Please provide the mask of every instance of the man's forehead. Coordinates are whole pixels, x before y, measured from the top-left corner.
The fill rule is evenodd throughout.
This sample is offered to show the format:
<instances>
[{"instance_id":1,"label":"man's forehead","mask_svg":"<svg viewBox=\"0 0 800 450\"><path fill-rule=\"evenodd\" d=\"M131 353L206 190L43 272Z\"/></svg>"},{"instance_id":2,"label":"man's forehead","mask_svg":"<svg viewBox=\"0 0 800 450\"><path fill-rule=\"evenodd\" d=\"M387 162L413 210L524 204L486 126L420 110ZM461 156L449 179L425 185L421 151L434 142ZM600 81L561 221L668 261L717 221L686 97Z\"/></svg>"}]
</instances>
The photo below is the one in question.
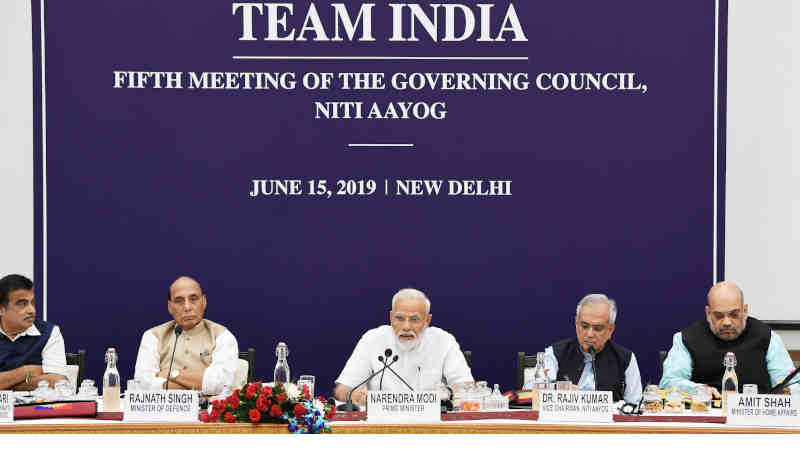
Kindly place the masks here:
<instances>
[{"instance_id":1,"label":"man's forehead","mask_svg":"<svg viewBox=\"0 0 800 450\"><path fill-rule=\"evenodd\" d=\"M202 295L202 291L198 283L196 281L186 278L188 279L179 279L171 286L170 291L173 297L181 296L185 296L195 294Z\"/></svg>"},{"instance_id":2,"label":"man's forehead","mask_svg":"<svg viewBox=\"0 0 800 450\"><path fill-rule=\"evenodd\" d=\"M737 295L715 295L709 296L708 301L709 309L713 312L727 312L743 308L743 303L737 292Z\"/></svg>"},{"instance_id":3,"label":"man's forehead","mask_svg":"<svg viewBox=\"0 0 800 450\"><path fill-rule=\"evenodd\" d=\"M411 298L413 299L398 299L395 303L394 313L413 314L415 313L420 314L425 314L425 301L422 299Z\"/></svg>"},{"instance_id":4,"label":"man's forehead","mask_svg":"<svg viewBox=\"0 0 800 450\"><path fill-rule=\"evenodd\" d=\"M34 292L30 290L19 289L9 293L8 296L11 301L14 301L24 299L32 299L34 296Z\"/></svg>"},{"instance_id":5,"label":"man's forehead","mask_svg":"<svg viewBox=\"0 0 800 450\"><path fill-rule=\"evenodd\" d=\"M580 314L577 318L578 321L588 323L592 325L598 325L607 324L609 320L610 309L608 305L604 303L592 303L583 305L580 310Z\"/></svg>"}]
</instances>

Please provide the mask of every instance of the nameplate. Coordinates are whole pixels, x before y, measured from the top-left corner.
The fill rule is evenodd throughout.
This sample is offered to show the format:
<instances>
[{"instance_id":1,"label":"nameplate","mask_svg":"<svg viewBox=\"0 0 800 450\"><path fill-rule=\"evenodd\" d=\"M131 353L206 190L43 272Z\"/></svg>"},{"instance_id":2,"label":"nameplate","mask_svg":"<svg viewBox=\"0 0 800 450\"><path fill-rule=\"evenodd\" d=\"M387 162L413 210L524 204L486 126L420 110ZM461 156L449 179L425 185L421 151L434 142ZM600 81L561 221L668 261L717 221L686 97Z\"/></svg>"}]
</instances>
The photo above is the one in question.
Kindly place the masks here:
<instances>
[{"instance_id":1,"label":"nameplate","mask_svg":"<svg viewBox=\"0 0 800 450\"><path fill-rule=\"evenodd\" d=\"M439 392L391 391L368 391L367 396L367 422L378 424L437 423L441 422L441 412Z\"/></svg>"},{"instance_id":2,"label":"nameplate","mask_svg":"<svg viewBox=\"0 0 800 450\"><path fill-rule=\"evenodd\" d=\"M727 424L733 425L756 426L800 426L800 396L778 395L755 395L729 394L726 410L727 418Z\"/></svg>"},{"instance_id":3,"label":"nameplate","mask_svg":"<svg viewBox=\"0 0 800 450\"><path fill-rule=\"evenodd\" d=\"M145 391L126 392L123 421L128 422L198 422L199 407L197 391L180 390Z\"/></svg>"},{"instance_id":4,"label":"nameplate","mask_svg":"<svg viewBox=\"0 0 800 450\"><path fill-rule=\"evenodd\" d=\"M559 391L548 390L540 392L540 406L539 421L566 422L601 422L608 423L613 422L613 397L611 391Z\"/></svg>"},{"instance_id":5,"label":"nameplate","mask_svg":"<svg viewBox=\"0 0 800 450\"><path fill-rule=\"evenodd\" d=\"M9 423L13 422L14 418L14 393L11 391L0 391L0 423Z\"/></svg>"}]
</instances>

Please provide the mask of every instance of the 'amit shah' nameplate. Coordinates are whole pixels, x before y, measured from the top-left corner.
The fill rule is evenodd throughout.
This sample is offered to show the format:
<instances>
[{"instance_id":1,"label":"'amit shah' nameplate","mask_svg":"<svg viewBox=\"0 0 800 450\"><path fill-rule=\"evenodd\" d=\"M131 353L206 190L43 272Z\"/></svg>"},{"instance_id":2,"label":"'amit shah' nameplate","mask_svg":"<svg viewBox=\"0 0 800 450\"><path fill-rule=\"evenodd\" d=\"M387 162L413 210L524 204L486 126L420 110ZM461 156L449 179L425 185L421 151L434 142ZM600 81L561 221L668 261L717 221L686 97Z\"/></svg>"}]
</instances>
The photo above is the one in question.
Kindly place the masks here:
<instances>
[{"instance_id":1,"label":"'amit shah' nameplate","mask_svg":"<svg viewBox=\"0 0 800 450\"><path fill-rule=\"evenodd\" d=\"M12 391L0 391L0 423L9 423L13 422L14 418L14 395Z\"/></svg>"},{"instance_id":2,"label":"'amit shah' nameplate","mask_svg":"<svg viewBox=\"0 0 800 450\"><path fill-rule=\"evenodd\" d=\"M125 397L125 403L123 421L128 422L198 422L199 406L197 391L177 390L144 391L126 392Z\"/></svg>"},{"instance_id":3,"label":"'amit shah' nameplate","mask_svg":"<svg viewBox=\"0 0 800 450\"><path fill-rule=\"evenodd\" d=\"M613 397L611 391L548 391L540 391L540 406L539 421L566 422L601 422L608 423L613 422Z\"/></svg>"},{"instance_id":4,"label":"'amit shah' nameplate","mask_svg":"<svg viewBox=\"0 0 800 450\"><path fill-rule=\"evenodd\" d=\"M753 395L729 394L726 408L727 424L733 425L756 426L800 426L800 396L776 395Z\"/></svg>"},{"instance_id":5,"label":"'amit shah' nameplate","mask_svg":"<svg viewBox=\"0 0 800 450\"><path fill-rule=\"evenodd\" d=\"M386 424L429 423L436 423L441 422L441 414L440 397L438 392L412 391L368 391L367 396L367 423Z\"/></svg>"}]
</instances>

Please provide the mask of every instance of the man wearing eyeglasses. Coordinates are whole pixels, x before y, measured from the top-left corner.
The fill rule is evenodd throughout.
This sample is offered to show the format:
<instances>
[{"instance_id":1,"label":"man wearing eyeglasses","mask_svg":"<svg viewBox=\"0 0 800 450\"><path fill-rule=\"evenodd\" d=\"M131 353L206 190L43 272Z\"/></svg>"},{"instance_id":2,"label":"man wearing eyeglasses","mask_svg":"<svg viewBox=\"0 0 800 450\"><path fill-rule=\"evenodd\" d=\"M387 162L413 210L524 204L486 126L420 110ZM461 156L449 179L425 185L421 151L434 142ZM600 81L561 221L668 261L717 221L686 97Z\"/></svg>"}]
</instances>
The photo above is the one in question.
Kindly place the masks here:
<instances>
[{"instance_id":1,"label":"man wearing eyeglasses","mask_svg":"<svg viewBox=\"0 0 800 450\"><path fill-rule=\"evenodd\" d=\"M698 384L711 386L713 397L720 398L719 391L724 371L723 360L726 352L734 352L737 361L736 372L740 387L744 384L757 384L760 393L766 393L793 370L793 363L780 337L762 322L748 315L748 305L743 303L743 291L734 283L723 281L712 286L708 293L708 304L705 308L706 320L699 320L673 336L673 344L663 364L663 374L660 384L661 389L676 386L683 392L694 393ZM791 386L791 393L800 393L795 386Z\"/></svg>"},{"instance_id":2,"label":"man wearing eyeglasses","mask_svg":"<svg viewBox=\"0 0 800 450\"><path fill-rule=\"evenodd\" d=\"M573 389L588 390L611 391L615 402L623 399L629 403L638 403L642 395L641 379L637 361L632 351L609 340L614 332L617 313L617 303L603 294L589 294L582 298L577 305L575 321L576 337L558 342L545 349L545 370L551 381L569 379L573 385ZM524 384L523 389L531 389L535 380L529 380Z\"/></svg>"},{"instance_id":3,"label":"man wearing eyeglasses","mask_svg":"<svg viewBox=\"0 0 800 450\"><path fill-rule=\"evenodd\" d=\"M181 276L169 287L167 308L173 320L150 329L143 334L137 357L134 378L142 389L158 389L162 388L199 390L211 396L220 393L225 385L233 385L238 357L238 344L234 336L224 326L203 318L207 300L198 282L189 277ZM182 329L176 341L176 329L179 325ZM170 362L173 368L170 373ZM174 347L174 362L172 360Z\"/></svg>"},{"instance_id":4,"label":"man wearing eyeglasses","mask_svg":"<svg viewBox=\"0 0 800 450\"><path fill-rule=\"evenodd\" d=\"M366 332L359 341L336 382L334 393L336 399L343 402L347 400L349 392L372 374L382 369L384 364L378 357L390 363L393 371L387 370L373 378L367 385L354 391L352 397L353 403L364 406L367 390L408 390L407 382L415 391L431 388L444 379L447 384L474 381L470 369L456 340L451 334L437 327L431 327L430 301L422 291L408 288L399 290L392 298L392 308L389 314L390 326L384 325ZM391 356L387 358L387 349L391 351ZM396 355L398 360L392 363Z\"/></svg>"}]
</instances>

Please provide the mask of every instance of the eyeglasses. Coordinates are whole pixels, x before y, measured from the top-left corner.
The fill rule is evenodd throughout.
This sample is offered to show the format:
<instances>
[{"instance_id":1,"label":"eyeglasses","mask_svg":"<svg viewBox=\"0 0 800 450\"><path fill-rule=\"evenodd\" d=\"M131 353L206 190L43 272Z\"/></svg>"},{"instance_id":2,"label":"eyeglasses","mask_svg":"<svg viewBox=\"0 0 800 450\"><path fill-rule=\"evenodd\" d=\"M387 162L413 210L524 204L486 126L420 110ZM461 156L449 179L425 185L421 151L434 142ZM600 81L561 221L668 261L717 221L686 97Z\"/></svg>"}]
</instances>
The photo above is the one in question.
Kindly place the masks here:
<instances>
[{"instance_id":1,"label":"eyeglasses","mask_svg":"<svg viewBox=\"0 0 800 450\"><path fill-rule=\"evenodd\" d=\"M419 315L415 314L408 316L399 313L395 313L392 317L392 322L397 323L403 323L407 321L412 325L417 325L422 323L423 319Z\"/></svg>"}]
</instances>

